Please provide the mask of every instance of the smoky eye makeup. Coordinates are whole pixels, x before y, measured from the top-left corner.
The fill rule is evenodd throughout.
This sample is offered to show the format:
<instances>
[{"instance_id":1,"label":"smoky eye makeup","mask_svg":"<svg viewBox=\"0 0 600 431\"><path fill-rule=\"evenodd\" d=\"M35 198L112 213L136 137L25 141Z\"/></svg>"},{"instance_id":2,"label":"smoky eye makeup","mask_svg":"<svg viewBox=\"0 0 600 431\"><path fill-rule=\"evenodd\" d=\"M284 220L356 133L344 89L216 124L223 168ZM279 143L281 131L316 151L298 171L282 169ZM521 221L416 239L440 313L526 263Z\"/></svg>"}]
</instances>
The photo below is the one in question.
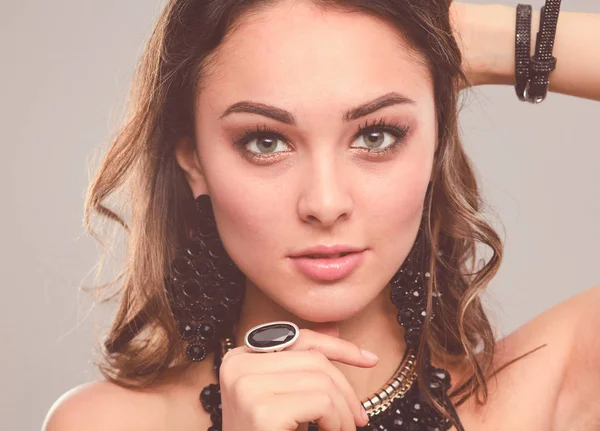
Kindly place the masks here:
<instances>
[{"instance_id":1,"label":"smoky eye makeup","mask_svg":"<svg viewBox=\"0 0 600 431\"><path fill-rule=\"evenodd\" d=\"M352 150L363 154L370 159L380 159L391 155L405 146L410 129L409 125L403 124L383 117L378 120L366 120L364 124L358 126L352 140L353 145L358 139L359 146L350 146ZM259 124L251 128L247 128L233 138L232 145L246 158L257 163L271 163L285 156L293 148L284 133L276 127L265 124Z\"/></svg>"}]
</instances>

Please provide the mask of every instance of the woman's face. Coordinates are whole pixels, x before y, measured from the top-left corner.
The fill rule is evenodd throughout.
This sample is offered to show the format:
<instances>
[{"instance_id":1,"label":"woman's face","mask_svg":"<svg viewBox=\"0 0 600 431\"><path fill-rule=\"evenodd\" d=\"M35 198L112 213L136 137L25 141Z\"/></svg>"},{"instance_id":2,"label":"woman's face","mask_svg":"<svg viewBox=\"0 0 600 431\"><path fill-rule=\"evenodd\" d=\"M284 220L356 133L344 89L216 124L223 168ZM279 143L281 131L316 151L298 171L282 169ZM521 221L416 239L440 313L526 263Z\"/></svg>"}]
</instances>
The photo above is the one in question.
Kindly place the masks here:
<instances>
[{"instance_id":1,"label":"woman's face","mask_svg":"<svg viewBox=\"0 0 600 431\"><path fill-rule=\"evenodd\" d=\"M219 233L230 256L253 284L278 305L302 319L315 322L338 321L351 317L379 295L407 255L417 234L431 171L437 133L431 77L420 58L391 26L369 15L319 11L305 2L281 2L246 21L220 48L212 72L196 99L196 143L183 139L177 147L177 157L195 196L207 193L211 196ZM343 244L365 250L362 261L350 274L332 281L317 280L299 270L290 255L320 244L327 245ZM230 108L240 102L262 105L262 113L244 111L244 106ZM369 110L370 102L386 96L392 103ZM260 129L262 135L243 140L244 131ZM358 133L366 125L380 128ZM398 128L386 130L381 121Z\"/></svg>"}]
</instances>

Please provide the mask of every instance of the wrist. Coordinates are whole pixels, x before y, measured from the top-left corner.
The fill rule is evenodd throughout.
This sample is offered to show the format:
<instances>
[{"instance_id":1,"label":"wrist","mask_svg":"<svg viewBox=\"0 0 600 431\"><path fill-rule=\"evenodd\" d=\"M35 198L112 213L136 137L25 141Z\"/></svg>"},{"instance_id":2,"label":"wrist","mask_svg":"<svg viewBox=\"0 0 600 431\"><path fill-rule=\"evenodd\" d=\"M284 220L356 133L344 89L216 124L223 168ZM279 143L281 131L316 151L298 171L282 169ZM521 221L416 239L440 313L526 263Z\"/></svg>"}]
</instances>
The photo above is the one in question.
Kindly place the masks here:
<instances>
[{"instance_id":1,"label":"wrist","mask_svg":"<svg viewBox=\"0 0 600 431\"><path fill-rule=\"evenodd\" d=\"M472 85L498 85L502 84L509 85L515 85L515 43L516 21L516 8L504 5L482 5L477 8L471 17L474 21L469 24L473 26L472 47L473 53L470 59L466 59L470 62ZM535 49L535 40L539 25L539 11L534 10L532 16L531 55Z\"/></svg>"}]
</instances>

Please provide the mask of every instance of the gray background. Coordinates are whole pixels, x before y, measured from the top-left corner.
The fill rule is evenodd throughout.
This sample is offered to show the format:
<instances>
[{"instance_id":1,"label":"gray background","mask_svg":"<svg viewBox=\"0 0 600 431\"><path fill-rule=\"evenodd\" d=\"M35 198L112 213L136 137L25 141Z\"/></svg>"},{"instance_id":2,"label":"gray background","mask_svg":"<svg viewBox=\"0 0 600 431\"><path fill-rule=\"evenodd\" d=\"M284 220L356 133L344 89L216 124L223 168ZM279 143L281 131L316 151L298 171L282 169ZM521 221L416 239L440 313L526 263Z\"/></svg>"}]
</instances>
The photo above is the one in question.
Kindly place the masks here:
<instances>
[{"instance_id":1,"label":"gray background","mask_svg":"<svg viewBox=\"0 0 600 431\"><path fill-rule=\"evenodd\" d=\"M0 312L0 430L39 430L45 414L57 397L74 386L98 377L90 363L95 324L106 323L113 310L108 306L92 308L89 297L77 290L82 282L89 284L98 256L94 240L82 232L83 201L89 173L97 164L90 157L113 132L122 114L124 98L137 58L163 2L144 0L28 0L12 1L0 0L0 53L0 120L4 137L0 149L0 202L0 279L3 285ZM505 335L551 306L600 283L597 265L600 240L598 181L600 103L552 93L539 107L519 102L510 86L491 86L476 88L460 116L465 144L480 176L485 198L504 224L505 260L486 297L492 318L497 322L500 335ZM600 2L593 0L572 0L563 2L563 9L600 13ZM536 0L531 3L538 10L544 1ZM517 0L503 3L516 6Z\"/></svg>"}]
</instances>

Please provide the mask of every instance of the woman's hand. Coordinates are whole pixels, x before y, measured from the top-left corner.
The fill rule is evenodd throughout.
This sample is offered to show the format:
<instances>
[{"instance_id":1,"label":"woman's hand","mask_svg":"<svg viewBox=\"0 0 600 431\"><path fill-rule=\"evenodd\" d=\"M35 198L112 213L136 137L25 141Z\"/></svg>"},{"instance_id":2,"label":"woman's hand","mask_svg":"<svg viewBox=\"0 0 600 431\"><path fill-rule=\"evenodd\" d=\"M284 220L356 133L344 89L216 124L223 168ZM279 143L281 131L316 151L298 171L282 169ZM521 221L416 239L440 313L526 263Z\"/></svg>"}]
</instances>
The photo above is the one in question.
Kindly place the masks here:
<instances>
[{"instance_id":1,"label":"woman's hand","mask_svg":"<svg viewBox=\"0 0 600 431\"><path fill-rule=\"evenodd\" d=\"M346 377L329 361L333 360L360 367L371 367L377 364L377 360L364 357L359 347L348 341L307 329L300 329L300 336L294 344L280 352L262 353L249 353L244 345L231 350L224 356L220 369L220 378L223 424L223 431L295 431L301 423L316 421L321 431L355 431L356 427L366 425L368 421L362 418L362 405Z\"/></svg>"}]
</instances>

